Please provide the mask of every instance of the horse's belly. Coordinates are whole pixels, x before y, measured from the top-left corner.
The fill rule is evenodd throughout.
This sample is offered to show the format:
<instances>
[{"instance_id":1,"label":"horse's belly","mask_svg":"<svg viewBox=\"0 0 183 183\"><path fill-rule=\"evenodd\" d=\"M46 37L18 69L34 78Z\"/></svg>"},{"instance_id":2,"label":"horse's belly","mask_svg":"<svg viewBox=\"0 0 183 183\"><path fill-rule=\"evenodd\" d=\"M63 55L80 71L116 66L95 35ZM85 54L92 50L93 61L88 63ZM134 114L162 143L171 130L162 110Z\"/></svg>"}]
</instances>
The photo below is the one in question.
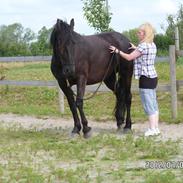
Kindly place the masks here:
<instances>
[{"instance_id":1,"label":"horse's belly","mask_svg":"<svg viewBox=\"0 0 183 183\"><path fill-rule=\"evenodd\" d=\"M93 72L88 74L87 83L87 85L95 84L100 82L104 80L105 79L105 75L108 74L100 71L97 72Z\"/></svg>"}]
</instances>

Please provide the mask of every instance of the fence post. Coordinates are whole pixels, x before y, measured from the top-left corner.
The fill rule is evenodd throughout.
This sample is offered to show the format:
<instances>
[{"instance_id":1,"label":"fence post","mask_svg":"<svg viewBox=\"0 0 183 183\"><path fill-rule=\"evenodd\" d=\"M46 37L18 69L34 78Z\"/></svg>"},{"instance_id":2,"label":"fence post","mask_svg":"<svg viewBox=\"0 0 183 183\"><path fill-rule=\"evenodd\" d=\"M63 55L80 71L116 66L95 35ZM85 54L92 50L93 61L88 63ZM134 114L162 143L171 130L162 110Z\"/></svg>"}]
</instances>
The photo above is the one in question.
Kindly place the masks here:
<instances>
[{"instance_id":1,"label":"fence post","mask_svg":"<svg viewBox=\"0 0 183 183\"><path fill-rule=\"evenodd\" d=\"M178 27L175 27L175 50L178 51L180 50L179 43L179 32Z\"/></svg>"},{"instance_id":2,"label":"fence post","mask_svg":"<svg viewBox=\"0 0 183 183\"><path fill-rule=\"evenodd\" d=\"M64 112L64 95L62 91L58 85L58 94L59 98L58 96L59 104L59 106L61 114L65 113Z\"/></svg>"},{"instance_id":3,"label":"fence post","mask_svg":"<svg viewBox=\"0 0 183 183\"><path fill-rule=\"evenodd\" d=\"M176 66L175 51L175 45L170 45L169 48L169 53L170 69L170 76L171 92L171 103L172 113L172 117L174 120L177 116L177 93L176 78Z\"/></svg>"}]
</instances>

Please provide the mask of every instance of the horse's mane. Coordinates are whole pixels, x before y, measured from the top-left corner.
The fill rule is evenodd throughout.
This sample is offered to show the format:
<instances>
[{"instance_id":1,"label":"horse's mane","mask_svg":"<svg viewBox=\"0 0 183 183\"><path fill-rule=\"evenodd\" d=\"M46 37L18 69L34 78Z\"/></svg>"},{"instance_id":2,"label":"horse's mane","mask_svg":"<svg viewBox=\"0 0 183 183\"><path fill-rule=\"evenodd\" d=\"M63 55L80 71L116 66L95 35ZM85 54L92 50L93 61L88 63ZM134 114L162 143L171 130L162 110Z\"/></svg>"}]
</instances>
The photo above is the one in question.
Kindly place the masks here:
<instances>
[{"instance_id":1,"label":"horse's mane","mask_svg":"<svg viewBox=\"0 0 183 183\"><path fill-rule=\"evenodd\" d=\"M58 19L56 24L54 25L53 30L51 34L50 41L50 42L53 47L56 44L58 37L59 39L62 43L65 43L70 35L71 31L70 32L70 27L67 23L62 21L63 20Z\"/></svg>"},{"instance_id":2,"label":"horse's mane","mask_svg":"<svg viewBox=\"0 0 183 183\"><path fill-rule=\"evenodd\" d=\"M53 48L58 48L59 45L57 44L61 43L62 45L62 47L64 47L68 40L73 40L71 41L76 42L82 39L82 36L78 33L74 31L74 20L72 19L70 25L66 22L59 19L57 19L57 21L53 28L53 30L50 37L50 42ZM73 20L73 23L72 21Z\"/></svg>"}]
</instances>

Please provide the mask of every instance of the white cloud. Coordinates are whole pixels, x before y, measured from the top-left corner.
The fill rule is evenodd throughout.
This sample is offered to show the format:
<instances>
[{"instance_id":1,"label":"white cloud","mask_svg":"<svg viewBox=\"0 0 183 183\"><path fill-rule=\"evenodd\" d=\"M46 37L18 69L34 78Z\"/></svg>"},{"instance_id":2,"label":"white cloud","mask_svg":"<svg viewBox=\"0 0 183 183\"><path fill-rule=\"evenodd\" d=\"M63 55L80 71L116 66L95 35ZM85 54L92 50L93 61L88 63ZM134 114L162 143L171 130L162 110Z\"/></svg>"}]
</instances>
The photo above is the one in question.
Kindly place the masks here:
<instances>
[{"instance_id":1,"label":"white cloud","mask_svg":"<svg viewBox=\"0 0 183 183\"><path fill-rule=\"evenodd\" d=\"M160 28L162 24L166 24L166 19L168 14L175 14L178 9L178 5L181 1L183 4L182 0L141 0L125 1L121 1L117 3L116 2L111 0L110 4L111 6L111 10L113 13L111 25L112 27L121 32L125 30L136 28L140 25L145 22L149 22L153 24L153 25L157 31L158 32L162 32L164 31Z\"/></svg>"},{"instance_id":2,"label":"white cloud","mask_svg":"<svg viewBox=\"0 0 183 183\"><path fill-rule=\"evenodd\" d=\"M157 4L155 8L156 8L156 11L162 12L168 14L172 14L176 13L177 9L177 2L176 4L175 0L161 0L157 1Z\"/></svg>"},{"instance_id":3,"label":"white cloud","mask_svg":"<svg viewBox=\"0 0 183 183\"><path fill-rule=\"evenodd\" d=\"M71 17L75 19L75 30L82 34L91 34L95 32L94 29L89 27L86 20L83 16L83 12L82 8L83 4L81 0L19 0L0 0L0 25L5 24L7 25L12 23L19 22L25 27L29 27L35 32L39 30L44 26L49 28L55 24L57 17L70 22ZM160 25L166 21L167 14L171 14L176 12L177 8L178 2L182 2L183 0L135 0L131 1L113 0L109 0L109 4L111 7L112 16L111 27L120 32L137 27L144 22L149 21L154 25L158 32L160 31Z\"/></svg>"}]
</instances>

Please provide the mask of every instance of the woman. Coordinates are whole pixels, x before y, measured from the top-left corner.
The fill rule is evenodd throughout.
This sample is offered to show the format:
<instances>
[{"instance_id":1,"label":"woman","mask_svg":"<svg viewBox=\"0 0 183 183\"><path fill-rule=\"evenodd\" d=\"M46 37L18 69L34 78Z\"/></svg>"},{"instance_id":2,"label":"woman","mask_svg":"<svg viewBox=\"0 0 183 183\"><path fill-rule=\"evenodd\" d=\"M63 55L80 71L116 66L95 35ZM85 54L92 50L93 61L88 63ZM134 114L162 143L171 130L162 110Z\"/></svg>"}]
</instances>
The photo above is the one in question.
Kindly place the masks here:
<instances>
[{"instance_id":1,"label":"woman","mask_svg":"<svg viewBox=\"0 0 183 183\"><path fill-rule=\"evenodd\" d=\"M139 79L139 90L143 107L145 112L148 116L149 123L149 127L147 131L145 132L145 136L152 136L160 134L160 131L158 127L159 116L159 112L158 105L156 97L156 89L158 80L157 78L157 74L155 69L154 64L155 59L157 50L156 46L153 41L154 37L154 30L151 24L147 23L145 23L139 27L137 34L139 40L139 44L136 48L132 43L132 48L136 49L132 52L133 53L127 54L122 51L111 45L109 48L112 54L114 52L129 61L131 61L135 59L134 64L134 75L136 79Z\"/></svg>"}]
</instances>

